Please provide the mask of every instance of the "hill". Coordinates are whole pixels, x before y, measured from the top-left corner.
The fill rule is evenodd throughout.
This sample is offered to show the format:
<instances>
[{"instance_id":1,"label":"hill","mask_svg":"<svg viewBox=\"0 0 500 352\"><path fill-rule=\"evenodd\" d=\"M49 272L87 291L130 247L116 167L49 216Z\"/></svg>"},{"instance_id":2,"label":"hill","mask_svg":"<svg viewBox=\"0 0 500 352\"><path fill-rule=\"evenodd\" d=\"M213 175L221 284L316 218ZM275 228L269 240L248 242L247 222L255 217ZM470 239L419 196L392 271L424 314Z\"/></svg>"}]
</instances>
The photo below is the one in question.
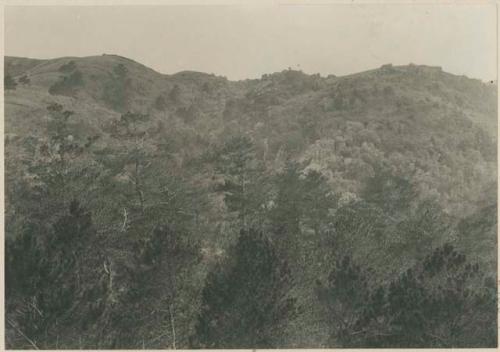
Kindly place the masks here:
<instances>
[{"instance_id":1,"label":"hill","mask_svg":"<svg viewBox=\"0 0 500 352\"><path fill-rule=\"evenodd\" d=\"M310 75L290 70L264 76L259 80L232 82L222 77L189 71L170 75L163 75L129 59L113 55L95 57L36 60L5 57L6 73L17 79L25 75L30 79L30 84L18 84L17 89L6 91L6 131L8 138L42 133L43 117L50 102L56 102L75 112L74 122L81 129L101 133L107 122L128 111L151 115L151 124L166 124L171 134L186 135L173 148L182 160L193 158L230 135L243 131L254 139L268 162L288 153L297 160L312 159L312 166L322 171L338 191L358 194L361 178L374 174L372 160L389 164L397 174L412 178L424 192L433 192L448 211L454 214L466 214L473 210L474 198L483 193L484 186L494 182L496 153L496 87L479 81L446 73L437 67L411 65L395 67L386 65L378 69L342 77ZM71 76L80 78L72 82ZM178 136L169 136L175 141Z\"/></svg>"},{"instance_id":2,"label":"hill","mask_svg":"<svg viewBox=\"0 0 500 352\"><path fill-rule=\"evenodd\" d=\"M490 284L496 274L497 85L446 73L441 68L418 65L395 66L389 65L352 75L323 77L289 69L250 80L234 81L211 74L189 71L166 75L119 55L41 60L5 57L6 88L5 92L6 278L7 346L11 348L207 348L430 347L492 347L496 342L495 288Z\"/></svg>"}]
</instances>

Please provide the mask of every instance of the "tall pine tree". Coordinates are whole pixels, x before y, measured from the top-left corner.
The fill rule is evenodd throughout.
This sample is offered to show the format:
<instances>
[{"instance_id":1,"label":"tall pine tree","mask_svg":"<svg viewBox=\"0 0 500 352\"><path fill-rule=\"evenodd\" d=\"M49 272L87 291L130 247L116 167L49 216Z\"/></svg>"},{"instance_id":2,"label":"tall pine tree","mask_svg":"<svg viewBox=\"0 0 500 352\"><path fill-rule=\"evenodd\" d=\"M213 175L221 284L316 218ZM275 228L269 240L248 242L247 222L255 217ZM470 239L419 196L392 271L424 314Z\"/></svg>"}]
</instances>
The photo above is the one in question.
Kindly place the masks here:
<instances>
[{"instance_id":1,"label":"tall pine tree","mask_svg":"<svg viewBox=\"0 0 500 352\"><path fill-rule=\"evenodd\" d=\"M271 242L261 233L242 230L236 244L227 260L220 265L208 275L205 287L202 293L202 305L193 340L193 347L202 348L274 348L283 346L283 330L287 323L295 315L295 299L291 297L292 280L290 272L285 261L279 257Z\"/></svg>"}]
</instances>

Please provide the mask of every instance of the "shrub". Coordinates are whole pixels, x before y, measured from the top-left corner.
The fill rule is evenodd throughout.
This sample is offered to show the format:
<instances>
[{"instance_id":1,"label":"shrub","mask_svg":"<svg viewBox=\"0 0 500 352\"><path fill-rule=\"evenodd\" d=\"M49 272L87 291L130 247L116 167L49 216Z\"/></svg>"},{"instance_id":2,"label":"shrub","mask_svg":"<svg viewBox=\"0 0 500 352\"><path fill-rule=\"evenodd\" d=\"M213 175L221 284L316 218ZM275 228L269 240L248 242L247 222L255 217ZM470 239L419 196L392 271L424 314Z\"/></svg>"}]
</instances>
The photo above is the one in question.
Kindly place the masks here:
<instances>
[{"instance_id":1,"label":"shrub","mask_svg":"<svg viewBox=\"0 0 500 352\"><path fill-rule=\"evenodd\" d=\"M24 75L18 79L19 83L27 85L28 84L31 82L28 76L26 75Z\"/></svg>"},{"instance_id":2,"label":"shrub","mask_svg":"<svg viewBox=\"0 0 500 352\"><path fill-rule=\"evenodd\" d=\"M72 96L76 93L76 89L84 85L82 74L80 71L76 70L68 76L64 76L58 81L53 84L49 89L49 93L53 95L59 95Z\"/></svg>"},{"instance_id":3,"label":"shrub","mask_svg":"<svg viewBox=\"0 0 500 352\"><path fill-rule=\"evenodd\" d=\"M4 88L7 90L15 90L17 86L17 84L13 78L8 74L4 77Z\"/></svg>"},{"instance_id":4,"label":"shrub","mask_svg":"<svg viewBox=\"0 0 500 352\"><path fill-rule=\"evenodd\" d=\"M76 68L76 63L72 60L68 62L59 67L59 72L65 73L69 73L75 70Z\"/></svg>"}]
</instances>

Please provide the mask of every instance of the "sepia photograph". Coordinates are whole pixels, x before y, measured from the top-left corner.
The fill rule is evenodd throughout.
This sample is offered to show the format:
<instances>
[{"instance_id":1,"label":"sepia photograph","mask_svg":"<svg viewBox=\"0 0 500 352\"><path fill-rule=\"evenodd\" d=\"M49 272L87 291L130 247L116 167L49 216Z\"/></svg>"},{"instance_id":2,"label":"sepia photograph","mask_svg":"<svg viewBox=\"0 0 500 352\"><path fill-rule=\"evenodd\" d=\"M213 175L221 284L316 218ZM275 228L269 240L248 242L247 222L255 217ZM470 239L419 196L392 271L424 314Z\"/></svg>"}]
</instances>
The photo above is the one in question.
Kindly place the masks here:
<instances>
[{"instance_id":1,"label":"sepia photograph","mask_svg":"<svg viewBox=\"0 0 500 352\"><path fill-rule=\"evenodd\" d=\"M234 1L156 1L143 3L80 1L42 2L6 1L3 6L3 144L4 346L10 350L41 349L47 350L174 349L498 348L497 133L498 10L496 1Z\"/></svg>"}]
</instances>

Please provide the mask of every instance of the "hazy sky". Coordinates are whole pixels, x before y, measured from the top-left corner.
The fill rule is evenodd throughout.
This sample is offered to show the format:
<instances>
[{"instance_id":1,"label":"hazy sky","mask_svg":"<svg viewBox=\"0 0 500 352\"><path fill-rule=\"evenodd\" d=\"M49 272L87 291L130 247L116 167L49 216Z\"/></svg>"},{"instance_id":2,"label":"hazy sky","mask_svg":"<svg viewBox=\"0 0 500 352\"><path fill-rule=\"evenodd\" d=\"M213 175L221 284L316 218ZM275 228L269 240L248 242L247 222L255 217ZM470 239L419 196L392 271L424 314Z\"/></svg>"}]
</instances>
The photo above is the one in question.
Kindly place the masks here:
<instances>
[{"instance_id":1,"label":"hazy sky","mask_svg":"<svg viewBox=\"0 0 500 352\"><path fill-rule=\"evenodd\" d=\"M386 63L401 64L413 63L442 66L445 71L485 80L496 79L496 10L494 5L360 5L336 4L335 5L199 6L115 6L5 7L5 55L41 58L99 55L103 53L116 54L131 58L163 73L173 73L184 70L194 70L226 76L230 79L254 78L290 67L312 73L343 75L374 68Z\"/></svg>"}]
</instances>

